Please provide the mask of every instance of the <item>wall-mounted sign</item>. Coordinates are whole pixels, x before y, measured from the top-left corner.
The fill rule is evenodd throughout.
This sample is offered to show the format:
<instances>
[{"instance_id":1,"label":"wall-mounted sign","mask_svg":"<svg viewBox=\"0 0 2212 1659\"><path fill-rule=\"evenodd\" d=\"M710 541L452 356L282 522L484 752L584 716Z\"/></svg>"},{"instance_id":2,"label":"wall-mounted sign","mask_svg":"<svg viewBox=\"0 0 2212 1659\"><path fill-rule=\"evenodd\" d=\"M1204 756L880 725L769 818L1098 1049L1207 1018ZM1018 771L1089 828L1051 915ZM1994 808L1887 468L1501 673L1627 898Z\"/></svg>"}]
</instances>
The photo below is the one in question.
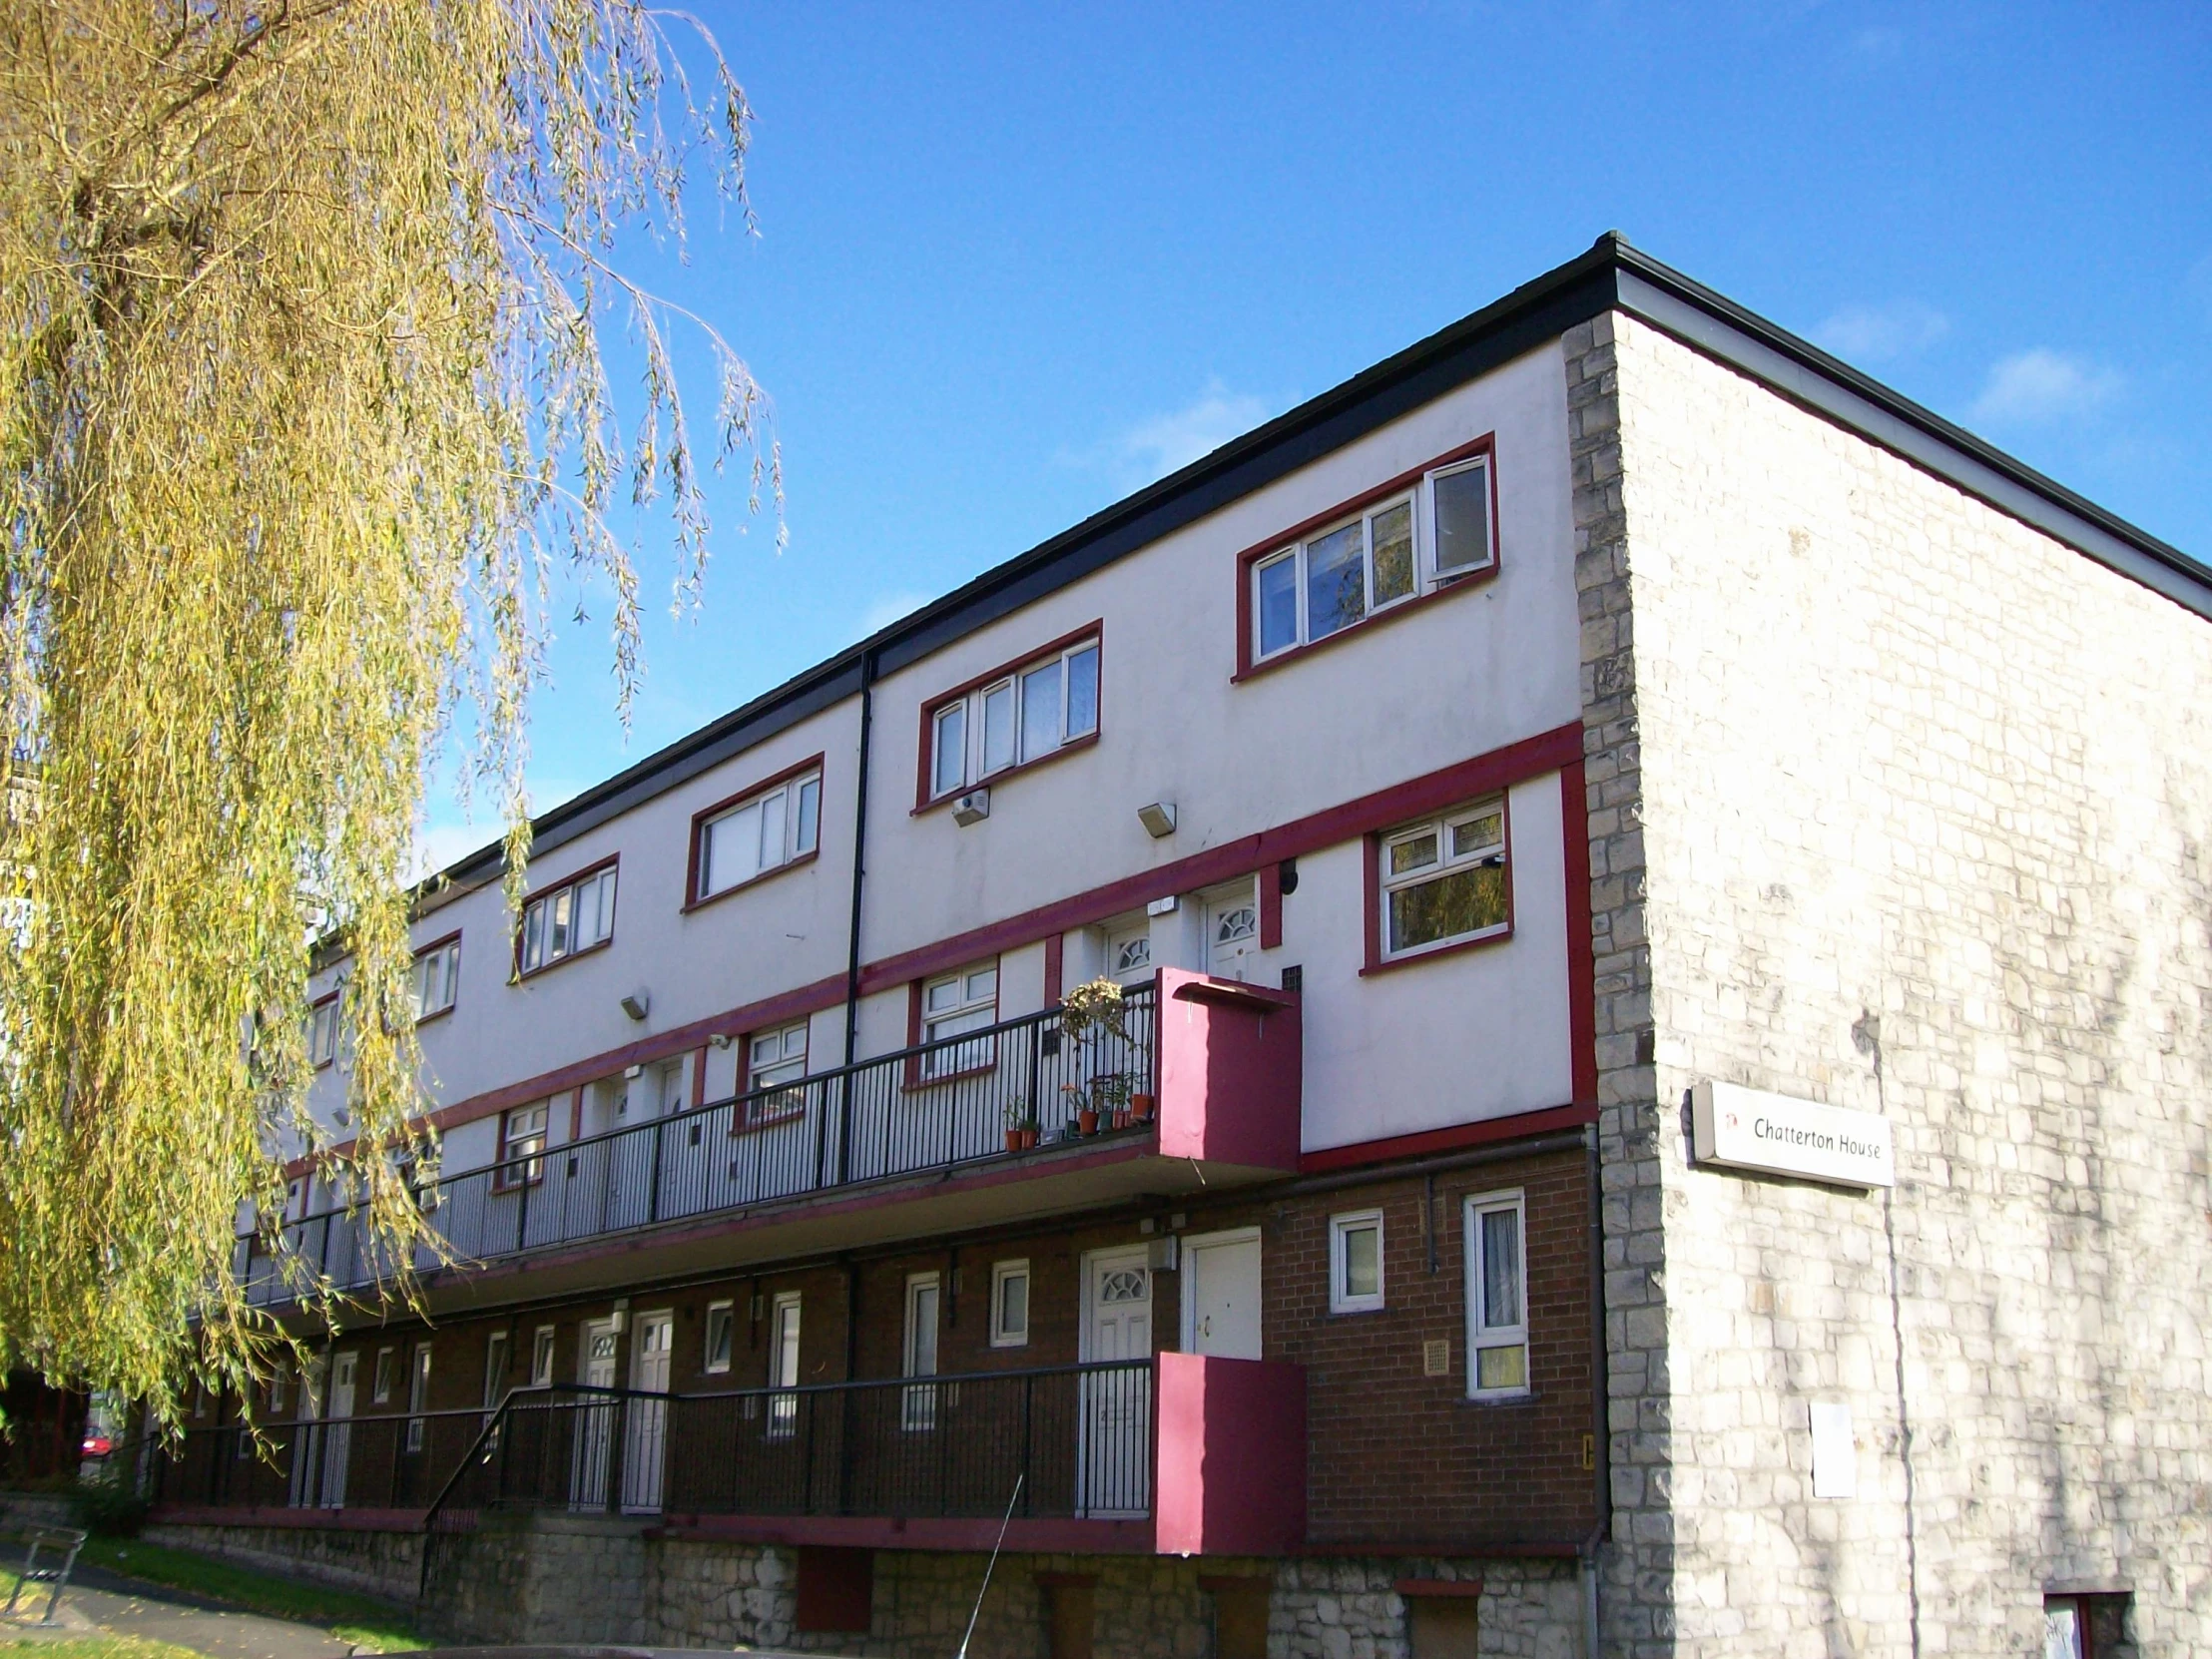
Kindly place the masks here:
<instances>
[{"instance_id":1,"label":"wall-mounted sign","mask_svg":"<svg viewBox=\"0 0 2212 1659\"><path fill-rule=\"evenodd\" d=\"M1882 1115L1832 1106L1709 1080L1692 1089L1693 1152L1698 1162L1793 1176L1860 1188L1895 1187L1895 1169L1891 1126Z\"/></svg>"}]
</instances>

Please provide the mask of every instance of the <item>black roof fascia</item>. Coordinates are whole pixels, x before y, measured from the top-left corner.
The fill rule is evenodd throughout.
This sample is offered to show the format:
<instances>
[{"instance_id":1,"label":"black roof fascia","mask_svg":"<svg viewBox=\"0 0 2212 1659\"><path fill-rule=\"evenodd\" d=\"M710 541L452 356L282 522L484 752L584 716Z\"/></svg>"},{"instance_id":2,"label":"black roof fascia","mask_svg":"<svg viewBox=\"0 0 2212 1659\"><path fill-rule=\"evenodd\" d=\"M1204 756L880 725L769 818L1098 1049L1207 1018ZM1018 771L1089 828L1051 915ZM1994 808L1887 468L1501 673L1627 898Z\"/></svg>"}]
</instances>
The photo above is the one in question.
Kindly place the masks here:
<instances>
[{"instance_id":1,"label":"black roof fascia","mask_svg":"<svg viewBox=\"0 0 2212 1659\"><path fill-rule=\"evenodd\" d=\"M532 821L533 849L548 851L861 689L863 659L873 653L878 677L901 668L1241 498L1608 310L1621 310L2204 617L2212 618L2212 569L1704 285L1645 255L1610 231L1582 255L1006 562ZM496 841L455 862L420 888L481 884L502 868L502 847Z\"/></svg>"}]
</instances>

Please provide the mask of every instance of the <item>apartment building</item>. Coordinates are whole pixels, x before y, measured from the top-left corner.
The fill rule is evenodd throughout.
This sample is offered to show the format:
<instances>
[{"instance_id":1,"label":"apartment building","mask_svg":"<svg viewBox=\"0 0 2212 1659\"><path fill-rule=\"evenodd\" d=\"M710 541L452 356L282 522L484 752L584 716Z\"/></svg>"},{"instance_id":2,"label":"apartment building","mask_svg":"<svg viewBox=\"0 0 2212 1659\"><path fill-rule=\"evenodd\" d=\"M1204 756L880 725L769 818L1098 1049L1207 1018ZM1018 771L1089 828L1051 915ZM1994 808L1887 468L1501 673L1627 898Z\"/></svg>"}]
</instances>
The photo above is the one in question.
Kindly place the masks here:
<instances>
[{"instance_id":1,"label":"apartment building","mask_svg":"<svg viewBox=\"0 0 2212 1659\"><path fill-rule=\"evenodd\" d=\"M463 1635L948 1654L974 1611L976 1654L1328 1657L1606 1653L2180 1652L2212 1642L2200 1289L2207 1260L2212 920L2211 573L1610 236L1584 256L1031 551L539 819L523 914L506 911L496 848L455 864L420 899L416 1006L442 1166L422 1197L456 1260L422 1263L424 1318L368 1312L263 1398L213 1400L157 1474L163 1521L204 1544L413 1588ZM365 1287L375 1271L338 1194L302 1164L287 1217L241 1238L238 1272L281 1313L276 1250ZM335 960L314 1020L315 1112L342 1137L347 1067ZM240 1416L264 1423L279 1454L253 1458Z\"/></svg>"}]
</instances>

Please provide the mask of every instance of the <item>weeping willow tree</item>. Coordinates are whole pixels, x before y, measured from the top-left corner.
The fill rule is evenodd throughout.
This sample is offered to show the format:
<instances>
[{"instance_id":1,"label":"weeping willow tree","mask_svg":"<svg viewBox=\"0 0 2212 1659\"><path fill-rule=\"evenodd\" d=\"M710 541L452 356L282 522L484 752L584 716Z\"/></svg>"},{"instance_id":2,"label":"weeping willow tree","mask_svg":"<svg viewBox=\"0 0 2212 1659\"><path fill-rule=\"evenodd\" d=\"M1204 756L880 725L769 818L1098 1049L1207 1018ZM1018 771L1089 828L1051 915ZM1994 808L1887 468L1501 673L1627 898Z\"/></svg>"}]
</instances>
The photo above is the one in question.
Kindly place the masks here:
<instances>
[{"instance_id":1,"label":"weeping willow tree","mask_svg":"<svg viewBox=\"0 0 2212 1659\"><path fill-rule=\"evenodd\" d=\"M339 1161L369 1228L402 1261L424 1231L399 1166L426 1163L408 995L407 882L427 772L449 745L506 814L511 897L528 847L521 783L526 705L553 605L611 584L614 663L625 709L638 636L637 525L670 527L678 604L695 599L708 544L700 466L748 468L755 511L776 477L755 383L719 334L698 323L715 409L711 442L686 433L671 334L696 323L625 280L614 261L618 231L680 237L687 172L707 172L742 215L747 104L705 30L617 0L0 0L0 669L12 739L0 761L0 1360L146 1398L169 1423L192 1382L241 1387L267 1368L280 1339L244 1303L230 1271L240 1218L280 1214L284 1159L306 1146ZM321 1143L304 1112L306 985L316 938L347 952L348 1144ZM602 332L627 327L643 390L618 423ZM329 1314L328 1286L298 1283Z\"/></svg>"}]
</instances>

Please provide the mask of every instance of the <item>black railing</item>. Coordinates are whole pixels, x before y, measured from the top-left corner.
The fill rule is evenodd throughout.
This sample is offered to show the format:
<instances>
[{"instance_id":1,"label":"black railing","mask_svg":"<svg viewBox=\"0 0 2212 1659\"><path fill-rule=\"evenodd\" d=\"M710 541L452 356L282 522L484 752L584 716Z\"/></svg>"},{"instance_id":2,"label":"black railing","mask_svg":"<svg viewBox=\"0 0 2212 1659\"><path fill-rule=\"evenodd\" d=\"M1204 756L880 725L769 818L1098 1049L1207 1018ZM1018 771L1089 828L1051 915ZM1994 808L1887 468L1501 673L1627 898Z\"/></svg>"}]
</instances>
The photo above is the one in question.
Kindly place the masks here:
<instances>
[{"instance_id":1,"label":"black railing","mask_svg":"<svg viewBox=\"0 0 2212 1659\"><path fill-rule=\"evenodd\" d=\"M1028 1123L1045 1144L1079 1137L1084 1105L1110 1105L1155 1089L1155 990L1145 985L1125 995L1121 1033L1093 1029L1078 1040L1064 1035L1056 1008L627 1127L517 1155L423 1188L422 1204L455 1258L474 1262L819 1191L1006 1155L1006 1130ZM341 1290L372 1284L392 1271L357 1210L340 1206L282 1226L276 1247L257 1229L239 1235L234 1267L254 1303L288 1301L291 1292L276 1253L289 1252ZM413 1266L425 1271L434 1260L425 1250Z\"/></svg>"},{"instance_id":2,"label":"black railing","mask_svg":"<svg viewBox=\"0 0 2212 1659\"><path fill-rule=\"evenodd\" d=\"M235 1508L249 1506L424 1508L426 1529L465 1529L485 1510L555 1510L642 1513L988 1518L1004 1513L1018 1483L1020 1516L1146 1516L1152 1507L1154 1366L1149 1360L995 1373L675 1395L562 1385L511 1392L497 1409L282 1423L265 1429L266 1458L234 1427L188 1430L180 1447L157 1456L151 1495L160 1502Z\"/></svg>"}]
</instances>

